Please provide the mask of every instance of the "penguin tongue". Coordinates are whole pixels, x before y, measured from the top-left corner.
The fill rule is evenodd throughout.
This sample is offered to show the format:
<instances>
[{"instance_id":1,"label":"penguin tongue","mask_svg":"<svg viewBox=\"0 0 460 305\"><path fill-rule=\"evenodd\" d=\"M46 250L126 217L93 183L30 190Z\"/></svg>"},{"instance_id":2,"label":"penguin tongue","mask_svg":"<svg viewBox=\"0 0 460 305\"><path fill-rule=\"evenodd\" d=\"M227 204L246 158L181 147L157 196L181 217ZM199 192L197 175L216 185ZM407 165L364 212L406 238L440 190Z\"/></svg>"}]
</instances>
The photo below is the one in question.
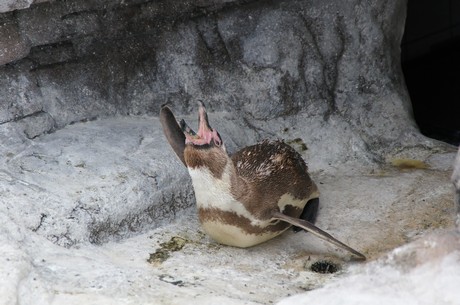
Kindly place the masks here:
<instances>
[{"instance_id":1,"label":"penguin tongue","mask_svg":"<svg viewBox=\"0 0 460 305\"><path fill-rule=\"evenodd\" d=\"M204 105L203 102L199 101L199 123L198 136L203 139L206 144L210 143L213 137L213 131L209 124L207 113Z\"/></svg>"}]
</instances>

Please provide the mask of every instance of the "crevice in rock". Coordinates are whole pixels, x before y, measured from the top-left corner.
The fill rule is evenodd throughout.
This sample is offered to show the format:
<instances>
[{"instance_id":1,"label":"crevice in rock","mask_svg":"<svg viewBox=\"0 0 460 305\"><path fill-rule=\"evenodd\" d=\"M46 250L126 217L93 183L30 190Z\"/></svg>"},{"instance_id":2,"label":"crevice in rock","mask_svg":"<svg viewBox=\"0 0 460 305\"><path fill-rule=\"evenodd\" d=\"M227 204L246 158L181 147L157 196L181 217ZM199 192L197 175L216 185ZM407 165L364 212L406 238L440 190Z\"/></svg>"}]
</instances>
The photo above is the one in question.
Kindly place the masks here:
<instances>
[{"instance_id":1,"label":"crevice in rock","mask_svg":"<svg viewBox=\"0 0 460 305\"><path fill-rule=\"evenodd\" d=\"M328 88L329 88L330 104L329 112L326 112L325 116L326 120L333 113L337 113L338 109L336 103L337 82L340 76L339 74L340 70L339 68L341 61L346 49L346 39L343 30L345 27L343 20L343 16L336 14L334 21L334 28L340 41L340 43L335 55L332 59L333 64L332 65L330 74ZM326 80L326 84L328 83Z\"/></svg>"},{"instance_id":2,"label":"crevice in rock","mask_svg":"<svg viewBox=\"0 0 460 305\"><path fill-rule=\"evenodd\" d=\"M32 229L33 232L37 232L40 229L44 222L47 216L46 214L42 213L41 214L40 218L39 223L36 227Z\"/></svg>"},{"instance_id":3,"label":"crevice in rock","mask_svg":"<svg viewBox=\"0 0 460 305\"><path fill-rule=\"evenodd\" d=\"M312 21L308 20L308 18L302 14L299 14L300 19L303 21L304 25L309 37L312 38L306 41L306 45L310 45L313 47L314 53L309 55L318 61L314 64L321 66L321 78L317 87L318 87L323 83L321 82L326 82L327 75L326 71L326 63L324 55L323 55L319 46L317 35L313 30ZM324 90L323 89L317 94L328 103L328 113L332 112L331 105L331 100L334 96L330 96L330 90L325 90L328 94L326 96L323 94ZM305 76L306 66L305 58L302 62L304 66L302 67L302 71L303 79L307 80L307 77ZM309 89L310 83L306 81L304 86ZM304 58L305 54L304 52L303 57Z\"/></svg>"},{"instance_id":4,"label":"crevice in rock","mask_svg":"<svg viewBox=\"0 0 460 305\"><path fill-rule=\"evenodd\" d=\"M138 234L145 231L147 228L151 229L159 226L165 221L174 219L178 211L182 211L194 204L194 200L192 198L191 185L186 185L181 192L175 193L170 193L166 190L161 191L160 198L141 211L127 214L122 220L108 219L99 220L94 217L92 212L89 213L93 219L89 225L89 241L94 244L100 245L111 240L119 240L125 238L134 234ZM161 202L161 206L157 205Z\"/></svg>"},{"instance_id":5,"label":"crevice in rock","mask_svg":"<svg viewBox=\"0 0 460 305\"><path fill-rule=\"evenodd\" d=\"M215 15L211 16L208 16L204 19L197 20L197 29L200 36L203 42L211 57L215 61L220 65L224 64L229 63L231 59L231 55L218 29L217 23Z\"/></svg>"}]
</instances>

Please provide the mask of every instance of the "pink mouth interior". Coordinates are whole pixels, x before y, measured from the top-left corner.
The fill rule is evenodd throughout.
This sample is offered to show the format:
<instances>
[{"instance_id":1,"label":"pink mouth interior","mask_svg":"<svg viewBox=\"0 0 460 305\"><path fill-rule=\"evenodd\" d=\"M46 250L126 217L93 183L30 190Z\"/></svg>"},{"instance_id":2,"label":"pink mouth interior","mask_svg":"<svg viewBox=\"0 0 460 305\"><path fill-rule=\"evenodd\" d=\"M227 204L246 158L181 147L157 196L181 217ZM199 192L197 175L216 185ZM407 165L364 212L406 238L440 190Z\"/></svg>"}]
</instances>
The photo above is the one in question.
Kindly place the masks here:
<instances>
[{"instance_id":1,"label":"pink mouth interior","mask_svg":"<svg viewBox=\"0 0 460 305\"><path fill-rule=\"evenodd\" d=\"M221 145L221 140L216 130L211 129L208 125L207 118L206 110L204 106L200 103L199 112L199 126L197 134L195 135L185 132L186 139L185 144L203 145L210 144L213 139L215 144L219 146Z\"/></svg>"}]
</instances>

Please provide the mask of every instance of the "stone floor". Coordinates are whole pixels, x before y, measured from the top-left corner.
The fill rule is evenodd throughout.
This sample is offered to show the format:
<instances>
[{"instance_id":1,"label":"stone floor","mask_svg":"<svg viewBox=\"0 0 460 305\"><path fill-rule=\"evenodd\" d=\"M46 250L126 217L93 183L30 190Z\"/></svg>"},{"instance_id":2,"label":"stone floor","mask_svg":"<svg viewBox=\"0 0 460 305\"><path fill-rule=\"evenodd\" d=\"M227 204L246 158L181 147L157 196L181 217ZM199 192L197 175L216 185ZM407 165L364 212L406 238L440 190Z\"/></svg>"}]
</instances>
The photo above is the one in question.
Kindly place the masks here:
<instances>
[{"instance_id":1,"label":"stone floor","mask_svg":"<svg viewBox=\"0 0 460 305\"><path fill-rule=\"evenodd\" d=\"M19 141L2 148L3 159L0 170L0 304L269 304L273 303L288 304L340 304L322 296L334 290L351 304L381 304L382 297L396 291L395 298L388 301L402 300L409 304L432 304L424 300L441 300L439 304L455 304L456 289L451 281L458 283L460 272L448 272L460 269L459 238L455 232L453 190L450 180L455 151L445 149L433 152L424 161L387 156L388 163L378 167L331 171L316 171L311 174L321 190L321 206L317 225L368 256L366 263L352 262L349 255L307 233L289 231L274 240L249 249L239 249L216 244L202 232L196 217L190 185L185 171L176 160L165 158L172 151L158 140L161 135L158 122L150 118L116 118L72 125L57 132L32 141ZM419 293L421 288L426 289L433 278L437 288L429 295ZM166 209L157 203L178 202L177 210ZM324 265L331 273L315 273ZM406 291L397 290L399 280ZM165 161L155 163L153 155ZM146 173L143 168L146 164L152 167Z\"/></svg>"}]
</instances>

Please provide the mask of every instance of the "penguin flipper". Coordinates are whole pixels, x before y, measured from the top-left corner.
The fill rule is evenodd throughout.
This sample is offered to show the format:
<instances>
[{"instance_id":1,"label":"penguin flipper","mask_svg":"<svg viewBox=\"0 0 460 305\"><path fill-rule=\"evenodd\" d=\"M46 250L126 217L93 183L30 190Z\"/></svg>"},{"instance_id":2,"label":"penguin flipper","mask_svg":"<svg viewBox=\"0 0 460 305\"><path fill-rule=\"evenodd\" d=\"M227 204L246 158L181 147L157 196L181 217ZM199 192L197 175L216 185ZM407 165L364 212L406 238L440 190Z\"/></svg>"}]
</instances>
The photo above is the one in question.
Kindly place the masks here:
<instances>
[{"instance_id":1,"label":"penguin flipper","mask_svg":"<svg viewBox=\"0 0 460 305\"><path fill-rule=\"evenodd\" d=\"M313 234L318 237L335 245L343 249L348 251L356 256L360 260L366 260L366 257L364 255L345 244L336 239L328 233L322 230L311 223L305 220L291 217L281 213L277 211L274 211L271 218L280 220L301 228Z\"/></svg>"},{"instance_id":2,"label":"penguin flipper","mask_svg":"<svg viewBox=\"0 0 460 305\"><path fill-rule=\"evenodd\" d=\"M314 198L310 200L309 200L305 206L299 218L309 222L312 224L315 224L319 207L319 198ZM296 226L293 227L294 232L298 232L302 230L304 230L300 227Z\"/></svg>"},{"instance_id":3,"label":"penguin flipper","mask_svg":"<svg viewBox=\"0 0 460 305\"><path fill-rule=\"evenodd\" d=\"M176 120L174 115L168 106L162 105L160 112L160 121L162 125L164 134L165 134L166 138L176 154L185 166L186 166L184 155L185 145L185 136L182 130Z\"/></svg>"}]
</instances>

